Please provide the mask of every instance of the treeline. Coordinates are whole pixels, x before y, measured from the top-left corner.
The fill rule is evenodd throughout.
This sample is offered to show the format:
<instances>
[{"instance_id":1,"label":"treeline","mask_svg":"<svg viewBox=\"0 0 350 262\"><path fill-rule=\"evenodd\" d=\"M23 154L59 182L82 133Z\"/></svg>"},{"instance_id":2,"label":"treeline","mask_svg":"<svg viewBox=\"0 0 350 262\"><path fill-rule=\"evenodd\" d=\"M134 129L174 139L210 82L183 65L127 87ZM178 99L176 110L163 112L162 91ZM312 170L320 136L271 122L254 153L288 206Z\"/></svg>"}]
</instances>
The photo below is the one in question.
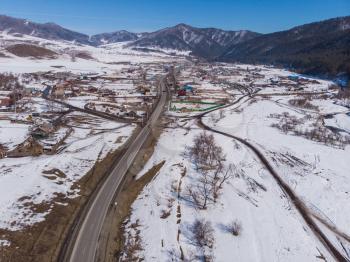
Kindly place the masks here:
<instances>
[{"instance_id":1,"label":"treeline","mask_svg":"<svg viewBox=\"0 0 350 262\"><path fill-rule=\"evenodd\" d=\"M296 27L289 30L260 36L232 47L225 52L218 60L231 62L256 63L270 64L283 67L294 70L299 73L332 78L342 74L350 78L350 16L348 17L338 18Z\"/></svg>"}]
</instances>

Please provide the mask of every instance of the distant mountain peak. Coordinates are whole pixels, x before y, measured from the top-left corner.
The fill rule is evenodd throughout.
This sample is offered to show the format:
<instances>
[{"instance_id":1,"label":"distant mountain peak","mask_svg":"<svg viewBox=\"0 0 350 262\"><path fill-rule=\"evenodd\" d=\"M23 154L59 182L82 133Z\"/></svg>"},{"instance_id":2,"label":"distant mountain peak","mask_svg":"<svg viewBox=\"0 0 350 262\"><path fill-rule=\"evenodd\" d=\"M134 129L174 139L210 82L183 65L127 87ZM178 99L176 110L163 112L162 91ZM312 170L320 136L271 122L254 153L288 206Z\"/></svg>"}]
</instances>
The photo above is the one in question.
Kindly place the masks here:
<instances>
[{"instance_id":1,"label":"distant mountain peak","mask_svg":"<svg viewBox=\"0 0 350 262\"><path fill-rule=\"evenodd\" d=\"M146 35L135 41L132 46L138 47L155 48L153 47L168 49L173 49L190 51L194 54L202 57L211 58L221 54L226 48L232 44L239 43L248 40L260 34L247 31L243 33L240 31L227 31L215 28L201 28L193 27L184 23L180 23L172 27L165 28Z\"/></svg>"},{"instance_id":2,"label":"distant mountain peak","mask_svg":"<svg viewBox=\"0 0 350 262\"><path fill-rule=\"evenodd\" d=\"M139 37L139 35L135 33L130 32L125 30L119 30L121 31L116 31L109 33L105 33L94 35L90 37L90 41L96 45L107 44L119 42L134 41L138 39Z\"/></svg>"},{"instance_id":3,"label":"distant mountain peak","mask_svg":"<svg viewBox=\"0 0 350 262\"><path fill-rule=\"evenodd\" d=\"M98 34L90 36L66 29L55 23L51 22L41 24L32 22L26 19L19 19L4 15L0 15L0 31L5 31L10 34L14 34L18 33L24 35L28 35L51 40L61 40L96 46L106 44L129 41L134 42L133 46L156 47L171 49L187 50L191 51L195 54L202 56L209 57L218 55L228 45L241 42L256 36L257 33L241 31L226 31L214 28L196 28L184 23L180 23L172 27L165 28L151 33L133 33L126 30L121 30L113 32Z\"/></svg>"},{"instance_id":4,"label":"distant mountain peak","mask_svg":"<svg viewBox=\"0 0 350 262\"><path fill-rule=\"evenodd\" d=\"M89 38L87 35L72 31L64 28L54 23L46 23L42 24L33 22L29 20L25 19L14 18L9 16L4 15L0 15L0 31L5 31L11 34L16 33L38 37L51 40L75 41L79 43L85 44L89 44Z\"/></svg>"},{"instance_id":5,"label":"distant mountain peak","mask_svg":"<svg viewBox=\"0 0 350 262\"><path fill-rule=\"evenodd\" d=\"M180 28L178 29L182 28L180 29L185 28L186 29L193 28L193 27L187 24L183 23L180 23L176 25L172 28Z\"/></svg>"}]
</instances>

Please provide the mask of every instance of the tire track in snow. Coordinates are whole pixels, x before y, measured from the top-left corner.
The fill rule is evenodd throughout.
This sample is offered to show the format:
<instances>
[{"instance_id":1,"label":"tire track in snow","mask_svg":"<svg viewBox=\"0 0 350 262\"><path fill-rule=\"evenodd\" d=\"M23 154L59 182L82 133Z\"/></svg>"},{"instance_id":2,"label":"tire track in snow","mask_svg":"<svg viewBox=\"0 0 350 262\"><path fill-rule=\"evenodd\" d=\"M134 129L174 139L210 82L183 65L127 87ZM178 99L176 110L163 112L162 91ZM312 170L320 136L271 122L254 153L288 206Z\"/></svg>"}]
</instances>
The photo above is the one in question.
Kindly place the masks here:
<instances>
[{"instance_id":1,"label":"tire track in snow","mask_svg":"<svg viewBox=\"0 0 350 262\"><path fill-rule=\"evenodd\" d=\"M199 126L206 130L226 136L234 139L240 142L252 150L259 159L270 173L281 188L286 194L290 199L303 218L306 223L315 235L321 242L324 246L337 261L342 262L349 262L350 260L343 255L333 244L322 231L315 222L312 218L308 210L308 209L298 196L294 192L287 183L285 183L274 169L265 156L256 147L246 140L242 138L214 129L210 127L203 123L202 118L208 114L216 110L231 106L238 103L242 99L246 96L242 96L234 102L226 106L215 109L204 113L197 116Z\"/></svg>"}]
</instances>

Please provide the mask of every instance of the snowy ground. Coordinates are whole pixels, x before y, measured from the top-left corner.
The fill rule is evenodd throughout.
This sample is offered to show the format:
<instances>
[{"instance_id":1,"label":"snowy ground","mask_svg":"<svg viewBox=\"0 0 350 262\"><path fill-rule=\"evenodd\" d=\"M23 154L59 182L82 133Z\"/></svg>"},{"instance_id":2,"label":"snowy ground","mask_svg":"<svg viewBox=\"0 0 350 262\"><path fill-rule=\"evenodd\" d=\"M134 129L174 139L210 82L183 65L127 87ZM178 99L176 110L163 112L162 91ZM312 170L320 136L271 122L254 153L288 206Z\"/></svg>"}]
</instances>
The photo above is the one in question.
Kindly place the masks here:
<instances>
[{"instance_id":1,"label":"snowy ground","mask_svg":"<svg viewBox=\"0 0 350 262\"><path fill-rule=\"evenodd\" d=\"M28 125L24 124L11 123L9 120L0 120L0 144L4 146L9 150L11 150L15 148L18 144L22 142L27 138L28 134Z\"/></svg>"},{"instance_id":2,"label":"snowy ground","mask_svg":"<svg viewBox=\"0 0 350 262\"><path fill-rule=\"evenodd\" d=\"M214 232L214 244L210 252L214 261L231 261L233 257L238 261L321 261L334 261L334 259L305 223L292 203L254 154L243 145L225 136L214 134L215 139L222 148L226 156L225 165L234 164L237 169L236 175L228 180L224 185L217 203L211 203L205 211L195 208L186 197L186 188L194 188L200 174L186 153L188 147L192 145L194 137L203 131L196 125L196 120L173 118L176 122L163 133L159 140L153 155L139 176L141 176L161 161L166 161L155 178L145 188L133 205L131 214L126 225L127 244L138 242L143 248L135 254L146 261L180 261L184 258L189 261L198 261L203 254L202 249L193 244L193 236L190 229L196 219L204 219L210 222ZM340 147L313 140L290 133L284 133L272 125L279 121L270 115L288 112L290 117L302 118L309 115L299 129L314 127L316 120L327 114L336 114L331 118L323 120L325 125L338 127L348 132L349 118L348 109L333 104L332 99L318 98L311 99L311 103L318 107L312 109L296 107L289 104L289 99L296 99L295 95L285 96L272 96L268 98L257 97L252 99L246 97L237 104L212 113L203 119L206 124L218 130L246 139L259 148L273 165L278 173L304 202L314 219L317 217L343 234L350 235L350 209L348 204L350 200L350 180L348 165L350 146L345 144ZM344 249L350 250L349 243L317 220L318 225L338 249L346 256ZM327 90L329 83L324 80L317 83L308 83L304 90L316 92ZM227 232L227 225L233 220L238 221L243 228L237 237ZM262 69L267 76L260 84L265 84L270 75L287 76L290 72L273 69ZM289 91L284 86L276 90L268 89L268 93ZM347 137L347 132L340 132L341 137ZM267 92L263 88L259 93Z\"/></svg>"},{"instance_id":3,"label":"snowy ground","mask_svg":"<svg viewBox=\"0 0 350 262\"><path fill-rule=\"evenodd\" d=\"M180 58L165 53L153 52L146 53L133 50L127 47L127 42L113 44L97 47L82 45L77 45L73 43L60 41L47 40L31 36L15 36L2 32L0 35L0 42L2 42L0 49L7 57L0 58L0 72L27 73L41 71L70 71L74 73L89 72L101 73L105 72L110 73L126 68L128 64L172 62ZM9 45L18 43L35 44L54 51L59 54L57 59L38 59L17 57L5 50L1 50L3 46ZM75 61L71 59L71 54L75 52L84 52L90 55L94 59L86 59L76 58Z\"/></svg>"},{"instance_id":4,"label":"snowy ground","mask_svg":"<svg viewBox=\"0 0 350 262\"><path fill-rule=\"evenodd\" d=\"M25 157L19 158L8 158L0 159L0 214L0 229L17 230L44 220L46 215L54 204L60 204L51 201L59 194L62 194L68 198L72 198L79 195L79 189L72 189L73 184L83 177L93 166L96 161L102 159L110 152L115 150L125 142L135 128L133 125L127 125L106 121L93 117L81 114L71 113L68 117L68 126L73 127L73 132L68 138L58 153L54 155L44 155L37 157ZM32 206L41 204L48 204L49 208L44 212L34 212ZM18 136L14 133L6 133L14 138ZM80 123L75 121L78 119L82 120L83 117L84 121Z\"/></svg>"},{"instance_id":5,"label":"snowy ground","mask_svg":"<svg viewBox=\"0 0 350 262\"><path fill-rule=\"evenodd\" d=\"M335 261L329 253L310 230L287 196L253 153L241 144L225 136L214 134L215 140L226 156L224 166L235 165L235 174L224 183L216 202L210 202L205 210L198 209L189 200L186 192L191 188L195 188L201 175L187 153L195 137L202 132L196 121L190 117L198 113L172 113L167 116L173 120L161 136L150 159L138 177L159 163L165 161L157 175L144 189L132 206L132 212L126 224L125 235L128 241L138 241L142 248L136 252L136 256L147 261L196 261L205 253L211 255L214 261L283 261ZM350 182L348 163L350 145L328 144L296 134L321 126L326 133L337 131L341 138L349 136L350 127L349 109L333 102L330 93L328 98L315 97L310 100L311 107L305 108L292 105L289 100L301 98L303 92L328 92L329 81L303 78L300 85L288 79L292 72L261 66L237 65L203 65L201 73L193 66L184 69L181 75L181 83L194 82L198 92L192 96L203 101L216 101L225 99L229 102L251 93L258 92L255 98L244 97L238 104L214 112L205 117L204 122L215 129L246 139L260 149L273 165L277 172L303 201L313 215L326 223L318 222L320 227L339 250L349 249L348 243L326 228L325 223L341 232L350 236ZM136 126L115 123L78 113L69 113L67 126L74 130L57 154L36 157L10 158L0 159L0 228L15 231L44 220L53 205L66 203L53 202L58 194L71 198L79 196L79 189L71 187L88 172L96 162L121 146L131 134ZM98 48L65 42L50 41L28 36L24 39L3 33L0 37L5 44L34 42L58 53L58 59L42 59L20 58L1 50L8 57L0 59L0 72L21 73L43 71L71 71L78 74L92 72L132 79L132 74L127 72L132 66L138 67L143 63L157 63L162 64L181 60L182 58L172 56L173 50L158 50L148 53L127 49L127 43L107 45ZM0 119L0 143L10 150L28 137L28 124L12 124L8 119ZM204 251L194 244L190 228L196 219L206 219L213 229L214 245ZM48 105L42 98L33 98L29 104L30 110L17 116L23 120L32 112L44 112L53 109L61 109L56 105ZM134 84L129 79L121 83L104 83L105 88L116 91L118 95L133 95ZM293 131L283 132L275 126L281 122L280 116L287 113L290 119L302 120ZM81 96L67 99L68 103L82 108L87 102L96 100L96 96ZM237 237L226 230L232 221L238 221L242 228ZM78 51L87 52L93 59L89 60L77 58L74 62L69 54ZM44 212L34 212L37 205L48 205ZM0 247L12 244L0 236ZM67 129L62 129L56 136L63 135ZM116 99L117 104L123 104L123 99ZM153 76L160 73L153 68ZM103 83L94 83L99 88Z\"/></svg>"},{"instance_id":6,"label":"snowy ground","mask_svg":"<svg viewBox=\"0 0 350 262\"><path fill-rule=\"evenodd\" d=\"M45 220L46 216L55 205L67 205L57 201L57 199L72 198L79 196L80 191L78 182L89 172L96 162L104 159L108 153L113 152L122 146L136 128L134 124L115 123L81 113L71 112L62 118L69 119L49 138L39 141L46 149L55 146L57 142L69 134L63 144L59 146L55 154L45 154L35 157L27 157L13 158L0 156L0 228L9 231L18 231L34 225ZM0 36L0 52L6 56L0 58L0 73L8 72L14 74L26 88L33 87L37 90L43 91L48 84L52 86L63 82L60 78L53 79L33 78L34 74L25 77L24 73L55 72L72 72L77 79L81 74L103 75L105 79L100 78L96 81L85 80L81 81L82 85L86 84L85 89L92 87L107 89L115 92L115 96L135 96L135 98L116 98L115 105L122 106L128 103L144 104L143 100L137 97L141 95L135 91L140 72L144 72L147 78L152 79L147 82L151 87L159 74L165 74L163 65L184 60L183 54L174 55L171 50L156 50L147 53L130 49L125 42L97 47L79 45L69 42L51 41L29 36L15 36L2 32ZM38 93L32 97L26 97L17 103L23 102L23 112L15 114L12 112L0 113L0 144L8 152L29 138L29 129L35 123L29 123L29 119L35 122L41 120L51 120L60 114L47 112L67 110L63 106L45 100ZM21 57L16 56L7 51L6 47L14 44L35 44L53 51L57 54L54 59L45 58ZM66 102L78 107L83 108L87 102L110 102L114 100L83 92L80 96L68 98ZM83 59L77 57L72 60L72 53L83 52L92 58ZM4 236L0 236L0 246L5 248L11 244ZM23 121L18 123L11 123L11 119Z\"/></svg>"},{"instance_id":7,"label":"snowy ground","mask_svg":"<svg viewBox=\"0 0 350 262\"><path fill-rule=\"evenodd\" d=\"M305 226L301 217L293 208L276 183L250 152L230 139L217 135L215 137L227 156L227 163L233 163L240 168L240 176L232 178L225 184L218 203L209 206L207 210L197 210L188 204L186 200L178 198L171 185L177 186L181 180L182 193L187 186L191 186L195 177L199 175L196 171L192 162L183 156L187 144L191 145L193 138L201 130L193 130L189 132L179 129L166 131L161 137L154 154L144 169L141 175L153 166L164 160L166 161L156 178L146 187L133 206L129 226L139 220L143 250L139 255L149 261L154 259L161 261L180 260L180 245L187 259L192 256L200 255L200 251L191 243L191 234L188 229L196 218L204 218L211 223L215 231L215 242L213 250L214 261L228 261L228 258L233 256L239 261L319 261L315 256L320 255L318 248L324 255L328 254L308 230L304 230ZM233 220L239 220L242 226L242 233L236 237L227 232L224 227ZM159 218L164 210L170 211L170 215L165 219ZM172 141L179 137L183 137L175 146ZM181 179L183 170L186 169L186 175ZM194 122L189 122L188 126L194 126ZM263 186L264 190L257 186L257 183ZM178 239L178 230L182 231ZM181 222L177 223L180 216Z\"/></svg>"}]
</instances>

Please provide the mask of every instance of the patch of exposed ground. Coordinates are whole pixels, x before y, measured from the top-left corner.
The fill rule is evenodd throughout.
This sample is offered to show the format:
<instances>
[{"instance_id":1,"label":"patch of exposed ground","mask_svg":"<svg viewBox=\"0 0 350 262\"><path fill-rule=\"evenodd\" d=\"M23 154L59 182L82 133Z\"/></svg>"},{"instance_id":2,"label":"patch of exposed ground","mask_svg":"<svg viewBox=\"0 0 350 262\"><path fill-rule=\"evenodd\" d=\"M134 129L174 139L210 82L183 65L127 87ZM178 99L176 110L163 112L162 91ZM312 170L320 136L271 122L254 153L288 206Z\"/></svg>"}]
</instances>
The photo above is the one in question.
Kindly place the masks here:
<instances>
[{"instance_id":1,"label":"patch of exposed ground","mask_svg":"<svg viewBox=\"0 0 350 262\"><path fill-rule=\"evenodd\" d=\"M38 46L34 45L24 44L17 44L6 47L7 51L17 56L22 57L26 57L45 58L54 58L56 54L56 53L51 50Z\"/></svg>"},{"instance_id":2,"label":"patch of exposed ground","mask_svg":"<svg viewBox=\"0 0 350 262\"><path fill-rule=\"evenodd\" d=\"M77 53L76 52L75 57L87 60L94 60L94 59L91 55L90 53L82 51L81 51Z\"/></svg>"}]
</instances>

